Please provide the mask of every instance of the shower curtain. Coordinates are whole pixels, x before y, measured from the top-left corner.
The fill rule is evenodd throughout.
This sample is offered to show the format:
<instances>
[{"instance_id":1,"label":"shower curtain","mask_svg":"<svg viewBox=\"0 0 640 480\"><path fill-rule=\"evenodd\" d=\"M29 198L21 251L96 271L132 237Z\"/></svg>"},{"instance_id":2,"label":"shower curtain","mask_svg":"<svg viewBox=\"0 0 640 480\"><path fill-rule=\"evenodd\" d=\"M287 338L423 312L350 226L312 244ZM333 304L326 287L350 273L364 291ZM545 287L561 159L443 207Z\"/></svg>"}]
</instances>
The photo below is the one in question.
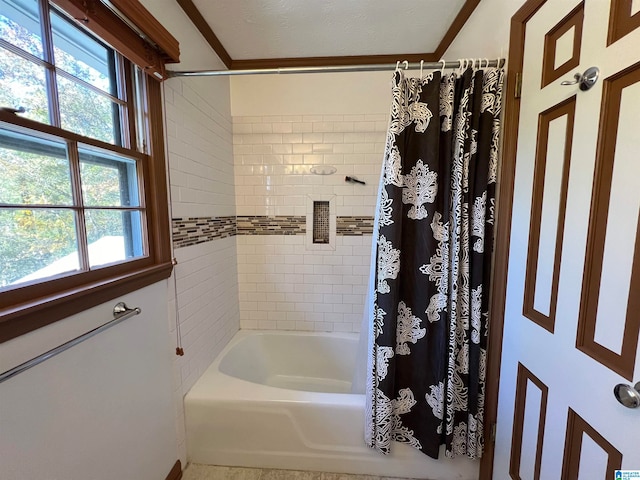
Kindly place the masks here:
<instances>
[{"instance_id":1,"label":"shower curtain","mask_svg":"<svg viewBox=\"0 0 640 480\"><path fill-rule=\"evenodd\" d=\"M389 453L392 440L410 444L432 458L438 458L440 447L444 443L446 456L465 455L477 459L482 455L488 321L488 305L500 123L501 99L504 70L492 68L443 75L438 70L421 79L405 77L401 70L395 72L393 79L391 117L387 136L374 235L375 264L369 294L370 321L366 394L367 407L365 437L367 444L383 453Z\"/></svg>"}]
</instances>

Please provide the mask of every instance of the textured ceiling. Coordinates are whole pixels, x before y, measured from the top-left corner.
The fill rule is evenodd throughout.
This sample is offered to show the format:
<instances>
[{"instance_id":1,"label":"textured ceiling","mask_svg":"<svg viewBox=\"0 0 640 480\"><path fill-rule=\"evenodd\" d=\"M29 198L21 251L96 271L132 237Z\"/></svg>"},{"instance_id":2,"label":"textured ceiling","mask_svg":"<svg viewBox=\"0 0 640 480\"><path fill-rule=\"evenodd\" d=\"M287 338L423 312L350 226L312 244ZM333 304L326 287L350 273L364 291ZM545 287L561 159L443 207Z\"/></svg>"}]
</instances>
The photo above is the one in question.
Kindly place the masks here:
<instances>
[{"instance_id":1,"label":"textured ceiling","mask_svg":"<svg viewBox=\"0 0 640 480\"><path fill-rule=\"evenodd\" d=\"M374 55L434 52L464 3L464 0L214 0L192 0L197 8L231 57L235 60L277 58Z\"/></svg>"}]
</instances>

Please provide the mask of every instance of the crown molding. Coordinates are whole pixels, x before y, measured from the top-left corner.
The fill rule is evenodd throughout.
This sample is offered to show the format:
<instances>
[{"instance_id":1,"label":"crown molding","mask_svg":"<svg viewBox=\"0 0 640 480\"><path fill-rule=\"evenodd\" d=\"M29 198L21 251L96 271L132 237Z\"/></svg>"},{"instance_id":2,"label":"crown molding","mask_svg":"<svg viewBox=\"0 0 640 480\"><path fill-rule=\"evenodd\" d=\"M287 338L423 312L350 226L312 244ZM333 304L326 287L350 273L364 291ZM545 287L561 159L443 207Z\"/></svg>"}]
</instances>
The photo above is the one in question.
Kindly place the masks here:
<instances>
[{"instance_id":1,"label":"crown molding","mask_svg":"<svg viewBox=\"0 0 640 480\"><path fill-rule=\"evenodd\" d=\"M231 68L233 60L195 5L192 0L177 0L177 2L194 25L203 36L207 42L227 68Z\"/></svg>"},{"instance_id":2,"label":"crown molding","mask_svg":"<svg viewBox=\"0 0 640 480\"><path fill-rule=\"evenodd\" d=\"M352 56L303 57L236 60L232 61L231 70L256 69L299 67L314 67L376 64L394 63L399 60L413 62L419 62L423 60L426 62L437 61L433 53L425 53L423 54L374 55Z\"/></svg>"}]
</instances>

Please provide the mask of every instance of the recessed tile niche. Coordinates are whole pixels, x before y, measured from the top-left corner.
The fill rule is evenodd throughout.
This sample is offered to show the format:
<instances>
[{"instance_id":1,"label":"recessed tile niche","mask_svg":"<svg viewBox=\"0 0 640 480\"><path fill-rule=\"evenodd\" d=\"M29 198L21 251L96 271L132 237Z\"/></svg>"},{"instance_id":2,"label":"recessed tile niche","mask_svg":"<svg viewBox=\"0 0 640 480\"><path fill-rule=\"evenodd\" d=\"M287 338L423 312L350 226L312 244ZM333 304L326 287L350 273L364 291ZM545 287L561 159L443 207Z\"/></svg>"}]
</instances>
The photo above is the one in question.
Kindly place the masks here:
<instances>
[{"instance_id":1,"label":"recessed tile niche","mask_svg":"<svg viewBox=\"0 0 640 480\"><path fill-rule=\"evenodd\" d=\"M336 218L335 195L312 195L307 197L306 248L308 250L335 250L336 228Z\"/></svg>"},{"instance_id":2,"label":"recessed tile niche","mask_svg":"<svg viewBox=\"0 0 640 480\"><path fill-rule=\"evenodd\" d=\"M330 209L328 201L313 201L313 244L329 244L330 236Z\"/></svg>"}]
</instances>

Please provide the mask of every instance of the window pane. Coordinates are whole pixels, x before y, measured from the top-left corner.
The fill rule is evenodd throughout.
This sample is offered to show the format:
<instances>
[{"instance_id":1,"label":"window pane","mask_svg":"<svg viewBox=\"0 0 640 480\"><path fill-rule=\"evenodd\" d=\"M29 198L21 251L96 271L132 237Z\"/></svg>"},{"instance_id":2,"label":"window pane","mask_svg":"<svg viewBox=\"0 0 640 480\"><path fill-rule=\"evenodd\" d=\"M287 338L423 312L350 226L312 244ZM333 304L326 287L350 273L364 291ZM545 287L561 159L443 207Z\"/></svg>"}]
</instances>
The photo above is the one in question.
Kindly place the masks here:
<instances>
[{"instance_id":1,"label":"window pane","mask_svg":"<svg viewBox=\"0 0 640 480\"><path fill-rule=\"evenodd\" d=\"M64 143L51 141L6 130L0 129L0 203L11 204L73 205L69 164Z\"/></svg>"},{"instance_id":2,"label":"window pane","mask_svg":"<svg viewBox=\"0 0 640 480\"><path fill-rule=\"evenodd\" d=\"M52 9L51 14L51 21L53 36L55 62L56 66L106 92L116 95L113 67L113 51L98 42Z\"/></svg>"},{"instance_id":3,"label":"window pane","mask_svg":"<svg viewBox=\"0 0 640 480\"><path fill-rule=\"evenodd\" d=\"M87 234L88 238L89 264L93 267L126 260L144 255L144 245L142 239L142 232L141 213L137 211L97 210L92 209L85 212Z\"/></svg>"},{"instance_id":4,"label":"window pane","mask_svg":"<svg viewBox=\"0 0 640 480\"><path fill-rule=\"evenodd\" d=\"M12 209L0 208L0 288L15 284L31 281L78 270L79 266L74 215L73 211L57 209Z\"/></svg>"},{"instance_id":5,"label":"window pane","mask_svg":"<svg viewBox=\"0 0 640 480\"><path fill-rule=\"evenodd\" d=\"M119 125L119 107L107 98L75 82L57 75L58 84L61 122L63 128L79 134L113 144L120 144Z\"/></svg>"},{"instance_id":6,"label":"window pane","mask_svg":"<svg viewBox=\"0 0 640 480\"><path fill-rule=\"evenodd\" d=\"M135 160L108 152L81 147L79 150L80 158L83 198L85 206L140 206L137 172Z\"/></svg>"},{"instance_id":7,"label":"window pane","mask_svg":"<svg viewBox=\"0 0 640 480\"><path fill-rule=\"evenodd\" d=\"M135 127L136 132L137 150L143 153L149 153L149 129L150 119L146 101L147 96L146 87L146 75L142 69L134 64L134 98L136 121Z\"/></svg>"},{"instance_id":8,"label":"window pane","mask_svg":"<svg viewBox=\"0 0 640 480\"><path fill-rule=\"evenodd\" d=\"M26 113L19 115L43 123L49 123L49 111L44 72L43 68L0 47L0 106L15 108L22 106L26 108Z\"/></svg>"},{"instance_id":9,"label":"window pane","mask_svg":"<svg viewBox=\"0 0 640 480\"><path fill-rule=\"evenodd\" d=\"M37 57L43 58L43 49L41 37L41 31L38 0L0 0L0 38L23 50L28 52Z\"/></svg>"}]
</instances>

